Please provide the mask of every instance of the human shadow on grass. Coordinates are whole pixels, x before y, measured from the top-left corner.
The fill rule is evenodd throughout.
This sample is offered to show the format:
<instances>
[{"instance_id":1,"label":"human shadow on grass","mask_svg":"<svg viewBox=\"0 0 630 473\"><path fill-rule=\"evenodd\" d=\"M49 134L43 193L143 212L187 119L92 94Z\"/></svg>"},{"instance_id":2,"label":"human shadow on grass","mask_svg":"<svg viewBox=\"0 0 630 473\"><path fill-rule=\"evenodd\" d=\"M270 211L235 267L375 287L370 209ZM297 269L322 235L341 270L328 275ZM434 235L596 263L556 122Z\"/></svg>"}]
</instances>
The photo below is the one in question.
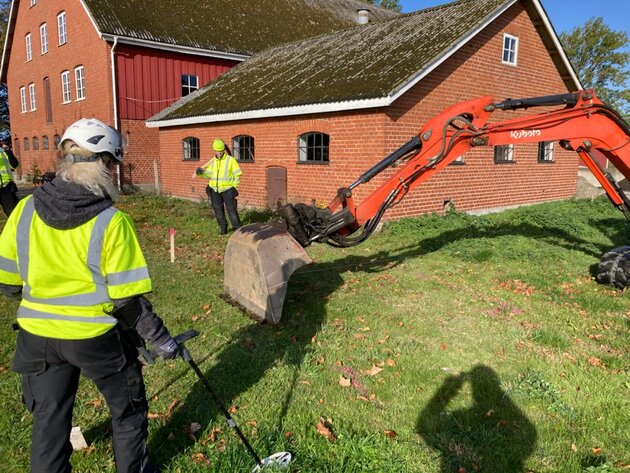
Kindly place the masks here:
<instances>
[{"instance_id":1,"label":"human shadow on grass","mask_svg":"<svg viewBox=\"0 0 630 473\"><path fill-rule=\"evenodd\" d=\"M424 408L417 419L416 430L423 438L426 443L441 454L441 473L466 471L470 472L479 471L496 473L503 472L517 473L524 472L524 463L534 450L537 442L537 433L534 426L500 386L499 376L489 367L484 365L476 365L469 372L448 376ZM452 410L447 407L457 396L462 396L461 391L465 383L470 383L472 398L467 407Z\"/></svg>"}]
</instances>

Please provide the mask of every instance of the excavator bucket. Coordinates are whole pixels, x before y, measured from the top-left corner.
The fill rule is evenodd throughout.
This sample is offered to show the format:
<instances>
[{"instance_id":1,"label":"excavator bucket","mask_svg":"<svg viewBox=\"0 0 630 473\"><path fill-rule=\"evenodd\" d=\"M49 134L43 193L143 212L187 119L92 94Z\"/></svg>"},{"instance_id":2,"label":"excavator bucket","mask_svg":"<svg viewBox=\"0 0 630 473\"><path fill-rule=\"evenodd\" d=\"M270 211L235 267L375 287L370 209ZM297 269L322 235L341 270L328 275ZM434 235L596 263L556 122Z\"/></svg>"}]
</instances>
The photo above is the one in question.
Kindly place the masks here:
<instances>
[{"instance_id":1,"label":"excavator bucket","mask_svg":"<svg viewBox=\"0 0 630 473\"><path fill-rule=\"evenodd\" d=\"M300 267L313 262L302 247L282 226L263 223L255 223L238 228L229 239L224 257L224 291L229 298L248 311L253 318L260 322L265 321L275 325L280 321L289 278Z\"/></svg>"}]
</instances>

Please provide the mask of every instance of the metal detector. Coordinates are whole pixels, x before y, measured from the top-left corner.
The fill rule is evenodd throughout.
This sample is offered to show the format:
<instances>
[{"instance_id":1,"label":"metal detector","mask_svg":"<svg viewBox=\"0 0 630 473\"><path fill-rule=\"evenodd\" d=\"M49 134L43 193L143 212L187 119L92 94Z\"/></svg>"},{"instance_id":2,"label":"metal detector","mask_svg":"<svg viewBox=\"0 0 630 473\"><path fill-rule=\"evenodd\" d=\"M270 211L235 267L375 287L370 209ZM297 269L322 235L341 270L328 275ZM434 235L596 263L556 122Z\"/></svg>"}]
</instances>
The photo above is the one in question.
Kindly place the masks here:
<instances>
[{"instance_id":1,"label":"metal detector","mask_svg":"<svg viewBox=\"0 0 630 473\"><path fill-rule=\"evenodd\" d=\"M195 362L183 342L199 335L197 330L191 329L175 337L175 340L178 344L180 354L185 361L187 361L193 370L197 375L226 419L228 424L236 433L256 463L252 473L256 473L268 468L272 470L282 470L287 469L292 459L290 452L279 452L266 457L261 460L246 438L237 424L223 404Z\"/></svg>"}]
</instances>

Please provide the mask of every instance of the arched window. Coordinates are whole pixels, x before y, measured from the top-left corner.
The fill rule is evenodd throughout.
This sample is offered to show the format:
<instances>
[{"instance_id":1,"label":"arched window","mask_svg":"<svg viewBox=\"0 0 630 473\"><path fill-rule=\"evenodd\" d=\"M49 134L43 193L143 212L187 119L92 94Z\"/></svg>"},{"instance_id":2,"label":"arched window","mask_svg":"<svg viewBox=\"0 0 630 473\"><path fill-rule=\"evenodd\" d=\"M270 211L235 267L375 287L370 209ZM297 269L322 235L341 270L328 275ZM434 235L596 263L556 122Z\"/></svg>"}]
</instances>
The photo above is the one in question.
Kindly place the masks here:
<instances>
[{"instance_id":1,"label":"arched window","mask_svg":"<svg viewBox=\"0 0 630 473\"><path fill-rule=\"evenodd\" d=\"M32 138L33 150L39 150L39 139L38 137L34 137Z\"/></svg>"},{"instance_id":2,"label":"arched window","mask_svg":"<svg viewBox=\"0 0 630 473\"><path fill-rule=\"evenodd\" d=\"M182 143L183 147L183 161L199 161L200 157L200 142L198 138L194 137L188 137L183 139Z\"/></svg>"},{"instance_id":3,"label":"arched window","mask_svg":"<svg viewBox=\"0 0 630 473\"><path fill-rule=\"evenodd\" d=\"M30 143L28 138L26 136L24 139L24 150L29 150L30 148Z\"/></svg>"},{"instance_id":4,"label":"arched window","mask_svg":"<svg viewBox=\"0 0 630 473\"><path fill-rule=\"evenodd\" d=\"M234 158L240 161L253 161L255 156L254 137L247 135L240 135L233 138L233 154Z\"/></svg>"},{"instance_id":5,"label":"arched window","mask_svg":"<svg viewBox=\"0 0 630 473\"><path fill-rule=\"evenodd\" d=\"M56 134L55 134L53 139L54 147L57 148L60 143L60 139L61 139L60 135Z\"/></svg>"},{"instance_id":6,"label":"arched window","mask_svg":"<svg viewBox=\"0 0 630 473\"><path fill-rule=\"evenodd\" d=\"M319 132L310 132L300 135L298 143L298 162L321 163L327 163L329 160L329 135Z\"/></svg>"},{"instance_id":7,"label":"arched window","mask_svg":"<svg viewBox=\"0 0 630 473\"><path fill-rule=\"evenodd\" d=\"M43 135L45 136L42 136L42 146L43 150L48 150L49 148L49 139L47 135Z\"/></svg>"}]
</instances>

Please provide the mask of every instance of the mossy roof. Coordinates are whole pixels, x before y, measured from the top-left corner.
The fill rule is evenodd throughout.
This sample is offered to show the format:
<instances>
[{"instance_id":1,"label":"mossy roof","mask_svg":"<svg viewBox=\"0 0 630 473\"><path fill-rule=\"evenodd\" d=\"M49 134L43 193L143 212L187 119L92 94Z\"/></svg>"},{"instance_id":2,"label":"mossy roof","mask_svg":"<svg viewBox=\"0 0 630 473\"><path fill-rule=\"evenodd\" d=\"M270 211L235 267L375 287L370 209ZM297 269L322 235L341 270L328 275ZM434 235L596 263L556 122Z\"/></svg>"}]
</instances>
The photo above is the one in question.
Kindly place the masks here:
<instances>
[{"instance_id":1,"label":"mossy roof","mask_svg":"<svg viewBox=\"0 0 630 473\"><path fill-rule=\"evenodd\" d=\"M289 108L308 105L370 100L392 96L450 52L502 11L513 4L516 0L461 0L382 21L359 26L298 42L277 46L254 55L192 94L182 99L148 120L148 126L167 126L191 117L206 117L208 121L218 121L211 116L221 116L229 120L229 115L251 111ZM194 120L197 124L205 120Z\"/></svg>"},{"instance_id":2,"label":"mossy roof","mask_svg":"<svg viewBox=\"0 0 630 473\"><path fill-rule=\"evenodd\" d=\"M399 16L396 12L372 6L360 0L121 0L83 0L100 33L140 40L245 55L250 55L272 46L320 35L356 25L357 9L369 7L372 21Z\"/></svg>"}]
</instances>

